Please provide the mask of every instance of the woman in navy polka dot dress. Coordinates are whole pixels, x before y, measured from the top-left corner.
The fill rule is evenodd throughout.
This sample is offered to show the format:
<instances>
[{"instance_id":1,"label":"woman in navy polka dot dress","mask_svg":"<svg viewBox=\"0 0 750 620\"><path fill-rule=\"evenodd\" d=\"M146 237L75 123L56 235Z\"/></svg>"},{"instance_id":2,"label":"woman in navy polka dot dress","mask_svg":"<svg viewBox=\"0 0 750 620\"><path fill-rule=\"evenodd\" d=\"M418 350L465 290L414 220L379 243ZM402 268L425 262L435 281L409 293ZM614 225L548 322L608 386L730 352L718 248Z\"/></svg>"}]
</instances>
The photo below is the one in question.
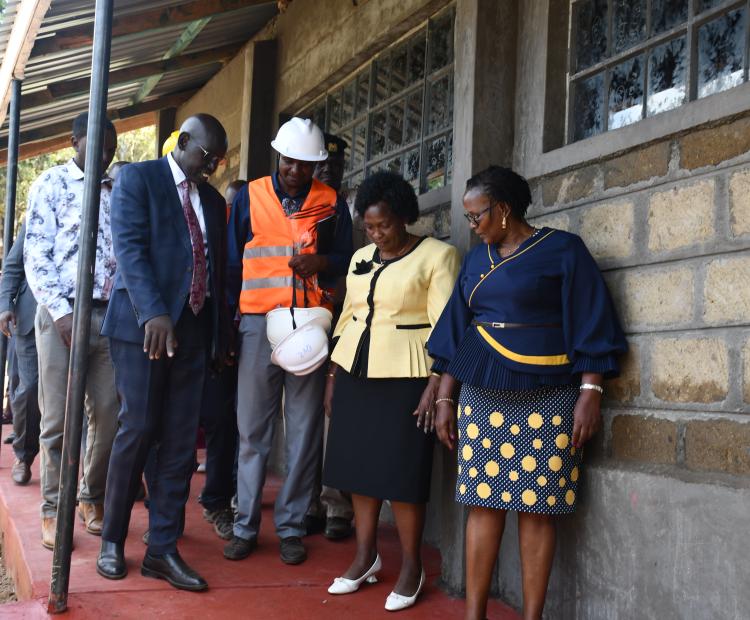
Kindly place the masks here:
<instances>
[{"instance_id":1,"label":"woman in navy polka dot dress","mask_svg":"<svg viewBox=\"0 0 750 620\"><path fill-rule=\"evenodd\" d=\"M541 618L555 547L555 515L575 512L584 443L599 429L603 380L618 374L617 357L628 349L603 278L580 237L552 228L535 229L524 220L531 198L527 181L509 169L492 166L469 179L464 197L465 217L483 242L466 255L452 295L432 333L427 346L434 361L433 371L442 373L436 404L436 428L440 441L451 450L458 448L456 500L470 507L466 536L466 619L485 618L489 589L508 510L518 511L524 599L524 618Z\"/></svg>"}]
</instances>

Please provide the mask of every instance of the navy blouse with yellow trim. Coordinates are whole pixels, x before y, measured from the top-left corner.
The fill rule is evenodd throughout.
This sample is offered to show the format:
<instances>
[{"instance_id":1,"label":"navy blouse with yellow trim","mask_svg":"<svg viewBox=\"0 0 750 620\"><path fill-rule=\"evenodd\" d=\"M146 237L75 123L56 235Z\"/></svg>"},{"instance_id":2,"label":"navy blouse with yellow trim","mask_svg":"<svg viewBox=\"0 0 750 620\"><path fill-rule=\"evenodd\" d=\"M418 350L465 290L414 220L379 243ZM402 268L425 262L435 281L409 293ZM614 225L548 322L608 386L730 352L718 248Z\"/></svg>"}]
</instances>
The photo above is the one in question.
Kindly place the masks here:
<instances>
[{"instance_id":1,"label":"navy blouse with yellow trim","mask_svg":"<svg viewBox=\"0 0 750 620\"><path fill-rule=\"evenodd\" d=\"M525 390L547 385L572 384L582 372L602 373L606 377L616 376L619 371L617 357L627 350L627 344L605 283L595 262L579 236L567 232L545 227L538 231L509 256L501 257L494 246L483 244L476 247L465 256L452 294L427 343L427 348L434 361L433 370L447 372L463 383L492 389ZM505 323L523 325L519 327L500 325Z\"/></svg>"}]
</instances>

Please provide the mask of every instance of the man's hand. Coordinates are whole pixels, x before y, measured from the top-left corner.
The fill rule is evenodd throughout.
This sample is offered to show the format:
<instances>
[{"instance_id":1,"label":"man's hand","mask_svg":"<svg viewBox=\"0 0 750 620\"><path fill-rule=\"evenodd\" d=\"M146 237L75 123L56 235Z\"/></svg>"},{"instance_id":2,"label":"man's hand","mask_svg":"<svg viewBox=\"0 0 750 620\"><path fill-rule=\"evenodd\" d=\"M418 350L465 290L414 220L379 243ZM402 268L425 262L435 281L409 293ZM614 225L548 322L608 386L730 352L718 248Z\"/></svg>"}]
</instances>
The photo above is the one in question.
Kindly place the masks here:
<instances>
[{"instance_id":1,"label":"man's hand","mask_svg":"<svg viewBox=\"0 0 750 620\"><path fill-rule=\"evenodd\" d=\"M300 277L306 278L326 270L328 266L328 259L326 255L310 254L302 254L292 257L288 264Z\"/></svg>"},{"instance_id":2,"label":"man's hand","mask_svg":"<svg viewBox=\"0 0 750 620\"><path fill-rule=\"evenodd\" d=\"M5 336L9 337L11 336L10 329L11 325L14 329L16 325L16 318L14 312L7 310L0 313L0 330Z\"/></svg>"},{"instance_id":3,"label":"man's hand","mask_svg":"<svg viewBox=\"0 0 750 620\"><path fill-rule=\"evenodd\" d=\"M54 324L63 342L67 347L71 347L73 320L73 313L69 313L54 321Z\"/></svg>"},{"instance_id":4,"label":"man's hand","mask_svg":"<svg viewBox=\"0 0 750 620\"><path fill-rule=\"evenodd\" d=\"M144 351L148 356L150 360L158 360L165 352L168 357L172 358L178 345L173 325L169 315L160 315L148 320L145 324Z\"/></svg>"}]
</instances>

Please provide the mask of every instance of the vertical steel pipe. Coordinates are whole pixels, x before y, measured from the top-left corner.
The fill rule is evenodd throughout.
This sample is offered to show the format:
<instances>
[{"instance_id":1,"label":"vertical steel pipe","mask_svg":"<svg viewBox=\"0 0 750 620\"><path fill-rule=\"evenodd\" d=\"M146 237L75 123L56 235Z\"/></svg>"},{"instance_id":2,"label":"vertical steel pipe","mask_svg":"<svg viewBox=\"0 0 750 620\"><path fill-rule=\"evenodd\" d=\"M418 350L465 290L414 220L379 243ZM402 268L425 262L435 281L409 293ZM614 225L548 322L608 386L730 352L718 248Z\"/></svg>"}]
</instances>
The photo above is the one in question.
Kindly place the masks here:
<instances>
[{"instance_id":1,"label":"vertical steel pipe","mask_svg":"<svg viewBox=\"0 0 750 620\"><path fill-rule=\"evenodd\" d=\"M15 221L15 214L19 145L21 92L21 79L12 79L11 88L6 174L6 200L4 226L2 266L4 270L7 257L13 242ZM0 403L2 403L5 395L5 384L8 343L6 335L0 334L0 389ZM2 446L2 427L0 423L0 446Z\"/></svg>"},{"instance_id":2,"label":"vertical steel pipe","mask_svg":"<svg viewBox=\"0 0 750 620\"><path fill-rule=\"evenodd\" d=\"M61 613L67 609L67 605L80 456L81 436L88 357L94 274L102 169L103 123L106 117L113 9L113 0L96 0L88 123L87 132L82 215L79 242L79 254L66 405L57 524L48 607L49 613Z\"/></svg>"}]
</instances>

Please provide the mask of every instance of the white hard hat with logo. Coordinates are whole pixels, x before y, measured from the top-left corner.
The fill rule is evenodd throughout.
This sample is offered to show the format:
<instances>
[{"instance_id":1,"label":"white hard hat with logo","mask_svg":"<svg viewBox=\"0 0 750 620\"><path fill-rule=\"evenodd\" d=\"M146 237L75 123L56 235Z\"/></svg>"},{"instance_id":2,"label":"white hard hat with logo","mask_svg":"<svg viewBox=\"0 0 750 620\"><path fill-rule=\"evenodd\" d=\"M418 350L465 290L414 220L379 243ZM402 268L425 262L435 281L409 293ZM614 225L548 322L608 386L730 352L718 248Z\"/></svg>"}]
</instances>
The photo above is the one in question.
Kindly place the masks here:
<instances>
[{"instance_id":1,"label":"white hard hat with logo","mask_svg":"<svg viewBox=\"0 0 750 620\"><path fill-rule=\"evenodd\" d=\"M332 322L332 313L324 307L296 307L294 308L277 308L266 313L266 327L267 337L271 346L272 350L285 338L294 331L295 327L300 327L311 322L319 325L326 333L330 330Z\"/></svg>"},{"instance_id":2,"label":"white hard hat with logo","mask_svg":"<svg viewBox=\"0 0 750 620\"><path fill-rule=\"evenodd\" d=\"M271 146L283 156L302 161L315 162L326 160L328 156L323 133L310 119L304 119L297 117L293 117L279 128L276 138L271 142Z\"/></svg>"},{"instance_id":3,"label":"white hard hat with logo","mask_svg":"<svg viewBox=\"0 0 750 620\"><path fill-rule=\"evenodd\" d=\"M320 367L326 360L328 356L328 340L327 331L317 323L311 322L296 329L279 343L272 352L271 361L285 370L299 376L310 374Z\"/></svg>"}]
</instances>

